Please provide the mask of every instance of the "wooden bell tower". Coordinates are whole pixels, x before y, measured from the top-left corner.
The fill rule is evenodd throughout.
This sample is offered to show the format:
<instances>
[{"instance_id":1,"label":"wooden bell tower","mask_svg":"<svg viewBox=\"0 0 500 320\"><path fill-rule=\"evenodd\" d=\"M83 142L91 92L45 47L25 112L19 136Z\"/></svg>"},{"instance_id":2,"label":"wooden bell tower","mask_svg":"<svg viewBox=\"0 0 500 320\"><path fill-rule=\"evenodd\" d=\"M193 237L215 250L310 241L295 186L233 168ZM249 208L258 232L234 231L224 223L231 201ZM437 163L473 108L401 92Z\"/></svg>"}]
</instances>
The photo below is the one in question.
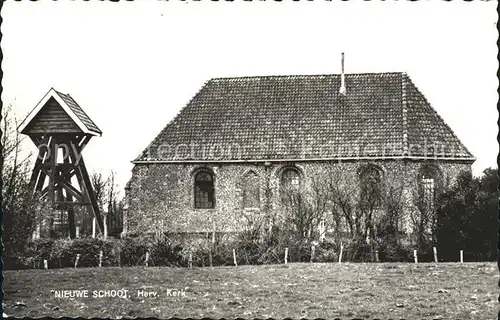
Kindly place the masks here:
<instances>
[{"instance_id":1,"label":"wooden bell tower","mask_svg":"<svg viewBox=\"0 0 500 320\"><path fill-rule=\"evenodd\" d=\"M52 203L52 208L66 215L70 238L76 238L75 206L85 206L89 214L96 219L99 229L103 232L104 224L90 178L82 154L83 150L93 136L101 136L102 132L69 94L63 94L51 88L23 122L19 128L20 132L29 136L38 149L38 153L30 181L30 188L33 200L44 199ZM78 188L73 185L72 180L77 182Z\"/></svg>"}]
</instances>

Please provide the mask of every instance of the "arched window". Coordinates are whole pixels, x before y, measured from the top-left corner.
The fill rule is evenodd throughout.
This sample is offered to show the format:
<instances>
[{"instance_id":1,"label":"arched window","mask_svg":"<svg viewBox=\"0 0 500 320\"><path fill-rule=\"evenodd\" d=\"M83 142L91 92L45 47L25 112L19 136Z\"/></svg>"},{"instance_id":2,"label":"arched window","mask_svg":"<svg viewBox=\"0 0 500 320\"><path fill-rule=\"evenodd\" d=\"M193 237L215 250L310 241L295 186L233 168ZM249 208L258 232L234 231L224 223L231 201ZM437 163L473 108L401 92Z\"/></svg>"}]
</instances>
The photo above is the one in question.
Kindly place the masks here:
<instances>
[{"instance_id":1,"label":"arched window","mask_svg":"<svg viewBox=\"0 0 500 320\"><path fill-rule=\"evenodd\" d=\"M300 191L301 179L301 175L297 168L291 167L287 167L282 171L281 175L280 188L281 186L280 192L281 200L284 205L291 208L296 208L298 203L302 200Z\"/></svg>"},{"instance_id":2,"label":"arched window","mask_svg":"<svg viewBox=\"0 0 500 320\"><path fill-rule=\"evenodd\" d=\"M281 181L281 186L286 189L291 189L298 190L300 185L300 180L301 180L299 171L295 168L287 168L282 172Z\"/></svg>"},{"instance_id":3,"label":"arched window","mask_svg":"<svg viewBox=\"0 0 500 320\"><path fill-rule=\"evenodd\" d=\"M260 193L259 178L257 174L253 171L249 171L244 177L242 185L243 189L243 208L260 208Z\"/></svg>"},{"instance_id":4,"label":"arched window","mask_svg":"<svg viewBox=\"0 0 500 320\"><path fill-rule=\"evenodd\" d=\"M205 209L214 208L215 203L214 194L214 181L213 174L208 171L203 170L196 173L194 179L194 207L198 209Z\"/></svg>"},{"instance_id":5,"label":"arched window","mask_svg":"<svg viewBox=\"0 0 500 320\"><path fill-rule=\"evenodd\" d=\"M434 210L434 206L436 193L436 189L438 189L438 185L440 181L440 174L439 170L435 167L431 165L426 165L421 168L418 178L420 186L420 192L421 202L425 209L432 211Z\"/></svg>"},{"instance_id":6,"label":"arched window","mask_svg":"<svg viewBox=\"0 0 500 320\"><path fill-rule=\"evenodd\" d=\"M382 195L382 190L381 186L382 182L381 171L376 167L371 165L362 169L360 173L361 193L361 203L366 206L373 208L377 207L381 205Z\"/></svg>"}]
</instances>

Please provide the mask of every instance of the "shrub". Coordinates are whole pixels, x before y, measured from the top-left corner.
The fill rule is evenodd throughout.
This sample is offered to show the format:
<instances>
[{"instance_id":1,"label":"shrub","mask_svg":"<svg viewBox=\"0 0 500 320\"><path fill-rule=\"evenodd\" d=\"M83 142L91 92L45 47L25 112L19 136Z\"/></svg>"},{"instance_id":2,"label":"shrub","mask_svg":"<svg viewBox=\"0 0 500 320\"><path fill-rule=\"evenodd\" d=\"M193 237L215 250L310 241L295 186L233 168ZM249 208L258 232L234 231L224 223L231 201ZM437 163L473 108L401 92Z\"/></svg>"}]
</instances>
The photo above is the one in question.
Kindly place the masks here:
<instances>
[{"instance_id":1,"label":"shrub","mask_svg":"<svg viewBox=\"0 0 500 320\"><path fill-rule=\"evenodd\" d=\"M378 247L379 254L379 258L381 262L409 262L413 260L413 249L408 245L404 245L398 242L388 242Z\"/></svg>"},{"instance_id":2,"label":"shrub","mask_svg":"<svg viewBox=\"0 0 500 320\"><path fill-rule=\"evenodd\" d=\"M238 253L239 251L235 241L228 240L224 241L217 241L213 244L211 239L205 238L192 238L184 241L184 245L179 255L182 257L182 265L188 265L189 255L192 254L192 258L193 266L203 267L210 266L210 254L212 257L212 265L216 266L233 265L233 258L232 251L234 248L237 252L238 262L240 265L242 261Z\"/></svg>"},{"instance_id":3,"label":"shrub","mask_svg":"<svg viewBox=\"0 0 500 320\"><path fill-rule=\"evenodd\" d=\"M30 266L24 259L23 259L20 253L16 252L9 253L5 252L4 251L3 258L3 266L4 270L17 270L30 269L36 267L36 264L33 259Z\"/></svg>"},{"instance_id":4,"label":"shrub","mask_svg":"<svg viewBox=\"0 0 500 320\"><path fill-rule=\"evenodd\" d=\"M181 253L183 248L181 244L176 241L168 238L164 238L160 240L153 243L150 248L151 258L150 256L151 265L160 266L184 266L183 257Z\"/></svg>"},{"instance_id":5,"label":"shrub","mask_svg":"<svg viewBox=\"0 0 500 320\"><path fill-rule=\"evenodd\" d=\"M20 255L19 262L23 265L27 267L39 268L43 268L43 260L47 260L50 268L50 261L52 248L54 244L55 240L53 239L35 239L27 242L25 249Z\"/></svg>"},{"instance_id":6,"label":"shrub","mask_svg":"<svg viewBox=\"0 0 500 320\"><path fill-rule=\"evenodd\" d=\"M372 245L366 243L365 239L352 239L346 242L345 241L343 248L342 253L343 251L342 261L357 262L370 262L374 261L374 252L375 250ZM339 247L339 253L340 251L340 245Z\"/></svg>"},{"instance_id":7,"label":"shrub","mask_svg":"<svg viewBox=\"0 0 500 320\"><path fill-rule=\"evenodd\" d=\"M73 240L63 239L59 239L55 241L50 254L50 260L52 267L58 267L62 268L67 267L73 267L78 253L81 256L77 265L81 267L95 267L99 265L99 252L103 250L102 266L114 266L118 265L118 261L115 249L116 245L116 240L112 239L108 240L104 240L99 238L81 238Z\"/></svg>"},{"instance_id":8,"label":"shrub","mask_svg":"<svg viewBox=\"0 0 500 320\"><path fill-rule=\"evenodd\" d=\"M225 242L219 243L214 245L212 249L212 258L214 266L226 266L233 265L234 263L232 250L235 249L237 257L237 264L245 264L243 258L241 255L241 251L235 246L235 242Z\"/></svg>"},{"instance_id":9,"label":"shrub","mask_svg":"<svg viewBox=\"0 0 500 320\"><path fill-rule=\"evenodd\" d=\"M117 248L121 266L135 266L144 265L145 263L146 252L148 252L152 246L153 242L151 239L143 237L125 237L119 241Z\"/></svg>"},{"instance_id":10,"label":"shrub","mask_svg":"<svg viewBox=\"0 0 500 320\"><path fill-rule=\"evenodd\" d=\"M237 263L242 264L253 265L262 263L261 258L265 251L266 252L269 247L269 243L262 239L261 240L260 229L250 229L242 232L238 235L234 243L234 248L237 254ZM231 251L231 257L232 255L232 249Z\"/></svg>"},{"instance_id":11,"label":"shrub","mask_svg":"<svg viewBox=\"0 0 500 320\"><path fill-rule=\"evenodd\" d=\"M313 262L338 262L338 257L340 250L340 248L338 244L331 242L325 241L321 243L320 244L320 245L315 248L315 253L314 257Z\"/></svg>"}]
</instances>

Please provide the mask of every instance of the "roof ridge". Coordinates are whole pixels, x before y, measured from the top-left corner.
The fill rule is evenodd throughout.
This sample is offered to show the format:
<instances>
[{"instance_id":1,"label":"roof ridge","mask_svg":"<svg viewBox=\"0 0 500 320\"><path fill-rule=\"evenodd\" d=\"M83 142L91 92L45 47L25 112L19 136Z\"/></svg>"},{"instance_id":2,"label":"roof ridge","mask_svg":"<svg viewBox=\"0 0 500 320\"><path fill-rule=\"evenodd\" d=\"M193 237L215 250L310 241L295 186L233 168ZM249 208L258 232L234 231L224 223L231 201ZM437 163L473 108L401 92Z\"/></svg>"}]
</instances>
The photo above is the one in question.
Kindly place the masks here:
<instances>
[{"instance_id":1,"label":"roof ridge","mask_svg":"<svg viewBox=\"0 0 500 320\"><path fill-rule=\"evenodd\" d=\"M342 74L292 74L290 75L266 75L244 76L220 77L211 78L209 81L216 81L214 82L225 80L229 81L233 80L235 81L254 80L276 78L286 78L290 79L307 78L323 78L336 76L340 76ZM406 73L402 71L392 71L390 72L382 72L360 73L347 73L344 75L348 77L357 76L363 76L378 75L382 76L399 75Z\"/></svg>"}]
</instances>

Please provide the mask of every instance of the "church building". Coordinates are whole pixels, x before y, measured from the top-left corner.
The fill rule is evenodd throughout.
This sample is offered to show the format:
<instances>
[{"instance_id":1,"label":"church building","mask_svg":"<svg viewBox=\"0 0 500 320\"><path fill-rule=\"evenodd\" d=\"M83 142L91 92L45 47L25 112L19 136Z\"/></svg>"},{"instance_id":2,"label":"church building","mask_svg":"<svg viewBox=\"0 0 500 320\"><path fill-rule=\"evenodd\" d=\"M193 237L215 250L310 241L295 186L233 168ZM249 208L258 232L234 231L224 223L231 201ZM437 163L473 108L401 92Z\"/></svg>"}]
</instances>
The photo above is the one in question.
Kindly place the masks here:
<instances>
[{"instance_id":1,"label":"church building","mask_svg":"<svg viewBox=\"0 0 500 320\"><path fill-rule=\"evenodd\" d=\"M364 177L369 176L379 181L403 180L407 195L412 195L413 181L417 181L431 198L438 188L453 182L461 171L470 171L475 158L433 108L406 73L401 72L281 76L260 76L210 79L192 99L135 160L132 176L126 188L127 211L124 220L124 234L156 231L189 233L222 232L237 232L245 229L249 217L265 218L280 212L286 214L280 193L283 186L307 189L313 177L321 175L329 168L338 168L353 185L361 190ZM409 208L412 201L407 199Z\"/></svg>"}]
</instances>

